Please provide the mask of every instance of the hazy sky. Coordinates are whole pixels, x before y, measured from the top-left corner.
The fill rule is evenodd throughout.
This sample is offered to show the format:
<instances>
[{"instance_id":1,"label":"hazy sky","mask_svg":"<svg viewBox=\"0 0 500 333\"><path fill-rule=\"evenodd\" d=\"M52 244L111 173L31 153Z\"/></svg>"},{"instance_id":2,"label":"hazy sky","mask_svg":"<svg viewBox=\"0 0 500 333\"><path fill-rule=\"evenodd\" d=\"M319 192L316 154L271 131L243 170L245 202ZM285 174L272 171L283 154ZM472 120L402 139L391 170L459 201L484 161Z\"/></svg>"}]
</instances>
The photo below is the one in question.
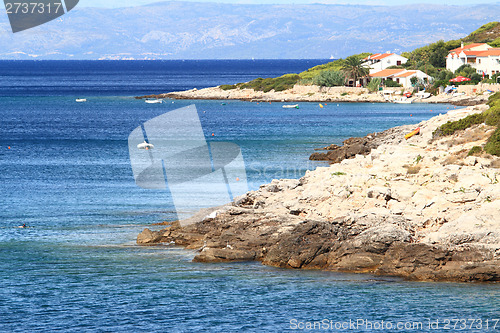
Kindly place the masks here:
<instances>
[{"instance_id":1,"label":"hazy sky","mask_svg":"<svg viewBox=\"0 0 500 333\"><path fill-rule=\"evenodd\" d=\"M290 1L282 0L187 0L185 1L204 2L242 3L276 4L301 4L320 3L343 4L354 4L377 5L400 5L422 3L454 5L488 4L500 4L499 0L427 0L346 0L294 0ZM160 1L142 0L80 0L79 5L81 7L122 7L142 5Z\"/></svg>"}]
</instances>

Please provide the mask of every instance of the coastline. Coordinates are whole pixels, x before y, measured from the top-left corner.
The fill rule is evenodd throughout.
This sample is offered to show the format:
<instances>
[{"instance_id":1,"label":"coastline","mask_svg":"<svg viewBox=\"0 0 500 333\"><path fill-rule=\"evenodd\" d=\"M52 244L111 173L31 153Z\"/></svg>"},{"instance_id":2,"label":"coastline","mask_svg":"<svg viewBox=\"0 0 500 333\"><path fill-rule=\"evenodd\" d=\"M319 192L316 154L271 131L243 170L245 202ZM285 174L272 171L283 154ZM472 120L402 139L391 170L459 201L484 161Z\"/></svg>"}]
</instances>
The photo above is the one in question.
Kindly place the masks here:
<instances>
[{"instance_id":1,"label":"coastline","mask_svg":"<svg viewBox=\"0 0 500 333\"><path fill-rule=\"evenodd\" d=\"M480 105L452 111L420 123L421 135L405 140L404 135L416 127L409 125L392 128L371 151L307 173L300 179L287 179L275 180L225 206L201 211L187 221L181 221L159 231L144 230L137 238L138 245L152 245L171 243L200 251L194 260L200 262L259 261L266 265L297 269L320 269L334 271L400 276L411 280L500 282L500 188L497 183L500 179L500 158L488 156L464 156L471 146L483 144L492 129L484 124L451 136L432 141L432 131L449 120L458 120L469 114L483 111L488 107Z\"/></svg>"},{"instance_id":2,"label":"coastline","mask_svg":"<svg viewBox=\"0 0 500 333\"><path fill-rule=\"evenodd\" d=\"M370 93L366 88L344 87L326 87L295 85L292 89L276 92L273 90L268 92L258 91L251 89L237 89L223 90L220 86L201 89L196 89L153 95L139 96L135 99L156 98L180 99L227 100L236 100L256 102L300 102L341 103L387 103L388 101L379 93ZM463 106L471 106L487 102L488 96L479 94L466 94L454 97L443 94L436 96L432 96L426 99L412 98L412 103L445 103ZM399 93L404 88L392 88L389 90Z\"/></svg>"}]
</instances>

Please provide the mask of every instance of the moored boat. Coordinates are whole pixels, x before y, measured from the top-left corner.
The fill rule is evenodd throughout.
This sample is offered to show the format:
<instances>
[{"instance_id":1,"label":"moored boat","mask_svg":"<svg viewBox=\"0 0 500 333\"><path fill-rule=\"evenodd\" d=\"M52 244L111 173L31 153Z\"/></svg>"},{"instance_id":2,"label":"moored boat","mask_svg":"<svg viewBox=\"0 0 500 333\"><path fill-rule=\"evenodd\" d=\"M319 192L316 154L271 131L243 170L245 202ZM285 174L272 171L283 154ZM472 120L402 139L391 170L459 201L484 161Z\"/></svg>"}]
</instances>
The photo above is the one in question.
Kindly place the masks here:
<instances>
[{"instance_id":1,"label":"moored boat","mask_svg":"<svg viewBox=\"0 0 500 333\"><path fill-rule=\"evenodd\" d=\"M149 104L159 104L163 103L163 100L161 99L146 99L145 102Z\"/></svg>"},{"instance_id":2,"label":"moored boat","mask_svg":"<svg viewBox=\"0 0 500 333\"><path fill-rule=\"evenodd\" d=\"M398 99L394 99L392 102L394 103L401 104L410 104L414 101L413 100L406 97L402 97Z\"/></svg>"},{"instance_id":3,"label":"moored boat","mask_svg":"<svg viewBox=\"0 0 500 333\"><path fill-rule=\"evenodd\" d=\"M424 91L421 92L419 92L415 94L415 96L416 98L425 99L430 97L431 95L432 94Z\"/></svg>"},{"instance_id":4,"label":"moored boat","mask_svg":"<svg viewBox=\"0 0 500 333\"><path fill-rule=\"evenodd\" d=\"M282 108L294 108L299 109L299 105L297 104L293 104L295 105L283 105Z\"/></svg>"}]
</instances>

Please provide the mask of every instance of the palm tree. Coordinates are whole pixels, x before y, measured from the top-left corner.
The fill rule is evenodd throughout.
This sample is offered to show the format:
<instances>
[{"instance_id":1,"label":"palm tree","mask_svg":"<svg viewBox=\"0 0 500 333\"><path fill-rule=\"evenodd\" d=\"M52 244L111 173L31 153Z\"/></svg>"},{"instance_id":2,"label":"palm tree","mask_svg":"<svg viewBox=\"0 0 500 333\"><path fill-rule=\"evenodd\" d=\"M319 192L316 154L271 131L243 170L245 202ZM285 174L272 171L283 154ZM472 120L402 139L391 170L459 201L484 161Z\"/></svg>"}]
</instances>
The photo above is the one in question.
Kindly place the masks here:
<instances>
[{"instance_id":1,"label":"palm tree","mask_svg":"<svg viewBox=\"0 0 500 333\"><path fill-rule=\"evenodd\" d=\"M363 61L359 57L353 56L349 56L344 60L344 64L341 69L345 73L346 77L353 80L355 85L358 78L366 77L369 73L369 68L363 65Z\"/></svg>"}]
</instances>

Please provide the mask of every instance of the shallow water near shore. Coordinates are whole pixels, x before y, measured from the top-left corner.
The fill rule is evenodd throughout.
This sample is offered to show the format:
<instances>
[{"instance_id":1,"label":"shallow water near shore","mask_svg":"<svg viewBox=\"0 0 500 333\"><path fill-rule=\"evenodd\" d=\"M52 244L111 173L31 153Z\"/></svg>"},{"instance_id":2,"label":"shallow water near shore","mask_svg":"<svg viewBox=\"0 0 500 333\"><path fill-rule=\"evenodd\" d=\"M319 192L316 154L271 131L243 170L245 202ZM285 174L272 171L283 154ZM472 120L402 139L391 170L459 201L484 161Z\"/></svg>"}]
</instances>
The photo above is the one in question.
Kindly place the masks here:
<instances>
[{"instance_id":1,"label":"shallow water near shore","mask_svg":"<svg viewBox=\"0 0 500 333\"><path fill-rule=\"evenodd\" d=\"M398 125L415 123L454 108L448 105L328 104L322 109L315 103L300 103L300 109L283 109L281 103L264 103L204 101L172 101L149 105L130 96L248 80L258 76L273 76L305 69L321 62L247 63L221 62L216 64L195 62L181 64L190 70L179 71L179 66L141 62L102 67L88 62L52 62L40 65L0 62L0 173L2 201L0 216L0 331L139 331L194 332L199 331L232 332L253 331L272 332L293 331L294 326L324 320L343 323L352 320L423 323L419 332L444 331L445 319L481 319L483 325L461 330L469 332L500 331L500 323L492 327L500 312L500 287L495 284L413 283L394 278L312 271L283 270L252 263L208 264L191 263L194 252L174 247L136 247L136 235L151 223L176 219L168 191L141 189L135 185L129 160L127 138L132 130L146 121L174 109L192 104L197 107L207 140L236 142L242 148L251 190L275 178L297 178L320 164L307 161L313 149ZM440 330L429 329L428 320L440 320ZM372 332L373 327L360 325L352 332ZM88 103L75 103L75 97L87 97ZM33 227L26 229L15 228L24 223ZM395 331L386 327L376 331Z\"/></svg>"}]
</instances>

